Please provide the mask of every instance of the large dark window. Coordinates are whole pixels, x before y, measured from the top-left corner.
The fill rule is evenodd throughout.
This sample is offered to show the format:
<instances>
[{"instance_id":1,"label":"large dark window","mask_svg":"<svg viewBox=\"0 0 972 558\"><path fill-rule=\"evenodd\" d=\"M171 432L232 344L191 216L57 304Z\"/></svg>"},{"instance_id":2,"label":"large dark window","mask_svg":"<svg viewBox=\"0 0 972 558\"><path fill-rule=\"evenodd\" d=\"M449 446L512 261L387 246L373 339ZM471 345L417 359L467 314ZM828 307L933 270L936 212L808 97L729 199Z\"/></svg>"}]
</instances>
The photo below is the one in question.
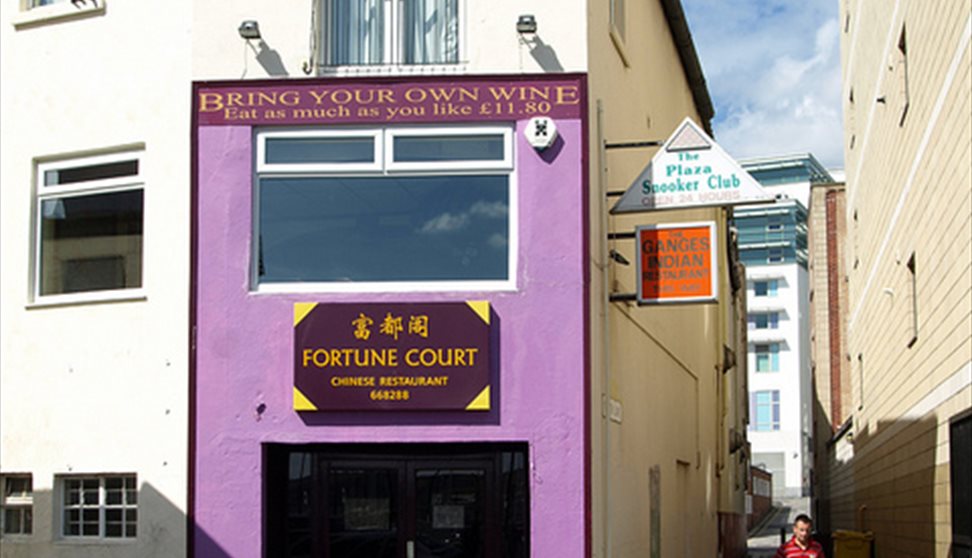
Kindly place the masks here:
<instances>
[{"instance_id":1,"label":"large dark window","mask_svg":"<svg viewBox=\"0 0 972 558\"><path fill-rule=\"evenodd\" d=\"M262 178L260 185L260 283L279 282L337 282L506 280L508 264L508 180L506 176L382 176L378 177L320 177Z\"/></svg>"},{"instance_id":2,"label":"large dark window","mask_svg":"<svg viewBox=\"0 0 972 558\"><path fill-rule=\"evenodd\" d=\"M37 195L38 222L37 277L35 297L138 288L142 286L142 258L144 201L138 154L124 154L39 164Z\"/></svg>"},{"instance_id":3,"label":"large dark window","mask_svg":"<svg viewBox=\"0 0 972 558\"><path fill-rule=\"evenodd\" d=\"M265 505L265 556L292 558L386 558L413 557L524 558L529 556L529 507L526 446L522 444L344 445L285 446L266 445Z\"/></svg>"},{"instance_id":4,"label":"large dark window","mask_svg":"<svg viewBox=\"0 0 972 558\"><path fill-rule=\"evenodd\" d=\"M508 288L513 278L513 192L511 132L505 128L433 128L307 132L264 132L258 136L258 176L254 282L257 287L275 285L281 290L294 283L317 283L322 291L350 286L352 290L382 289L390 283L422 284L451 282L477 284L477 288Z\"/></svg>"}]
</instances>

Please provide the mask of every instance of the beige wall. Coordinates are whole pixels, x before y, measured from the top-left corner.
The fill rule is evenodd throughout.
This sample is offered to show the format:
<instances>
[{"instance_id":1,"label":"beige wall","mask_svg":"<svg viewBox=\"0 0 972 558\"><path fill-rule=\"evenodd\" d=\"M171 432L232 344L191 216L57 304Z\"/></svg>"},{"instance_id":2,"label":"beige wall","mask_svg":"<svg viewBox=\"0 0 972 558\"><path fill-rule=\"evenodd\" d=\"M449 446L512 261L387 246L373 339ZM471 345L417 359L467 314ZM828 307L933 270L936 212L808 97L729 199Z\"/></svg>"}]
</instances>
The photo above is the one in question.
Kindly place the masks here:
<instances>
[{"instance_id":1,"label":"beige wall","mask_svg":"<svg viewBox=\"0 0 972 558\"><path fill-rule=\"evenodd\" d=\"M847 293L842 249L846 231L845 188L843 184L819 184L811 187L808 215L808 234L810 290L810 340L813 381L814 498L817 530L831 532L829 509L830 472L835 458L834 436L856 409L852 404L851 379L852 364L847 357L846 326ZM836 242L836 249L832 252L828 240ZM832 366L832 358L840 359L837 367ZM832 397L837 387L838 397ZM830 283L831 278L836 281L836 286Z\"/></svg>"},{"instance_id":2,"label":"beige wall","mask_svg":"<svg viewBox=\"0 0 972 558\"><path fill-rule=\"evenodd\" d=\"M854 400L853 456L833 472L834 528L862 526L845 524L864 506L863 527L875 530L879 546L894 556L948 556L950 540L948 421L972 403L972 267L972 140L970 118L972 97L970 33L972 18L969 0L871 2L843 0L841 14L849 19L843 39L847 185L848 344L851 357ZM915 300L908 262L915 255ZM906 37L906 57L898 47L903 29ZM913 307L917 309L917 334L914 329Z\"/></svg>"},{"instance_id":3,"label":"beige wall","mask_svg":"<svg viewBox=\"0 0 972 558\"><path fill-rule=\"evenodd\" d=\"M654 149L623 149L601 152L600 142L665 140L685 115L699 120L660 2L626 2L627 31L623 42L612 36L607 2L590 2L588 26L591 121L591 302L593 478L594 556L707 556L717 554L719 511L744 513L744 482L735 493L739 453L729 456L726 439L730 425L745 432L744 413L735 397L745 392L745 365L724 376L720 371L723 343L735 347L733 310L725 265L721 265L720 304L701 304L666 307L640 307L628 302L605 303L608 293L635 293L635 266L621 266L607 258L607 251L614 247L630 262L636 261L634 240L605 241L607 232L631 232L637 224L715 220L720 238L720 264L725 264L725 219L720 209L700 209L611 217L606 212L617 198L605 196L608 191L624 191L654 154ZM660 484L659 509L653 510L651 477L655 466ZM621 422L610 419L610 407L623 409ZM745 338L735 354L745 362ZM730 397L723 411L721 396ZM653 512L661 523L652 527Z\"/></svg>"}]
</instances>

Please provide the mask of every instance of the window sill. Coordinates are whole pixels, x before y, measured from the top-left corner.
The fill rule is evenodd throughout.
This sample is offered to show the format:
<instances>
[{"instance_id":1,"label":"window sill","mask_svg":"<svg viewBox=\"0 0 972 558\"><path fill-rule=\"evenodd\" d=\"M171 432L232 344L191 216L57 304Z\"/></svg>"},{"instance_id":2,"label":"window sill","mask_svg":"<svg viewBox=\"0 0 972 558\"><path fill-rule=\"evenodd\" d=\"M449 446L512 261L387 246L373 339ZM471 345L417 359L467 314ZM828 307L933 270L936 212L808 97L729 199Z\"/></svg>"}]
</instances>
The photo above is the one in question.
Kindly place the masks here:
<instances>
[{"instance_id":1,"label":"window sill","mask_svg":"<svg viewBox=\"0 0 972 558\"><path fill-rule=\"evenodd\" d=\"M420 292L424 293L433 292L441 293L450 292L512 292L517 290L514 281L449 282L436 282L431 281L414 283L370 282L328 283L266 283L258 285L250 291L253 295L268 295L315 293L325 294L346 293L401 293Z\"/></svg>"},{"instance_id":2,"label":"window sill","mask_svg":"<svg viewBox=\"0 0 972 558\"><path fill-rule=\"evenodd\" d=\"M99 291L61 295L51 295L37 298L26 305L26 309L57 307L92 304L145 301L147 297L143 289L127 289L123 290Z\"/></svg>"},{"instance_id":3,"label":"window sill","mask_svg":"<svg viewBox=\"0 0 972 558\"><path fill-rule=\"evenodd\" d=\"M111 538L89 537L61 537L53 541L56 546L82 546L129 545L137 543L137 538Z\"/></svg>"},{"instance_id":4,"label":"window sill","mask_svg":"<svg viewBox=\"0 0 972 558\"><path fill-rule=\"evenodd\" d=\"M67 20L104 15L106 11L106 0L87 0L80 7L72 2L62 3L38 7L23 11L13 17L13 26L18 29L57 23Z\"/></svg>"},{"instance_id":5,"label":"window sill","mask_svg":"<svg viewBox=\"0 0 972 558\"><path fill-rule=\"evenodd\" d=\"M345 76L383 76L390 75L394 76L407 75L442 75L463 74L467 72L466 63L455 63L453 64L389 64L367 65L349 65L331 66L319 65L317 72L318 77Z\"/></svg>"}]
</instances>

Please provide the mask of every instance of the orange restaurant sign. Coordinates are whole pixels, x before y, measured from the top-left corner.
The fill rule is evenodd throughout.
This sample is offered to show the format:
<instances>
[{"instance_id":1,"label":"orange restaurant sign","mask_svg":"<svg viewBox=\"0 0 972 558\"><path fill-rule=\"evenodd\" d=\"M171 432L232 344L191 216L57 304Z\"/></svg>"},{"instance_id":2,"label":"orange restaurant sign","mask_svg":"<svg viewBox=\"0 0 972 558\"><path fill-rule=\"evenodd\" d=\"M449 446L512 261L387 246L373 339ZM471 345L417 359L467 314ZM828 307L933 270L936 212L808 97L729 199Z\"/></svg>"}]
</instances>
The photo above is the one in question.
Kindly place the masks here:
<instances>
[{"instance_id":1,"label":"orange restaurant sign","mask_svg":"<svg viewBox=\"0 0 972 558\"><path fill-rule=\"evenodd\" d=\"M698 222L650 225L637 227L636 234L639 250L637 261L638 288L637 299L639 304L653 304L714 301L717 297L718 279L716 264L716 235L714 222Z\"/></svg>"}]
</instances>

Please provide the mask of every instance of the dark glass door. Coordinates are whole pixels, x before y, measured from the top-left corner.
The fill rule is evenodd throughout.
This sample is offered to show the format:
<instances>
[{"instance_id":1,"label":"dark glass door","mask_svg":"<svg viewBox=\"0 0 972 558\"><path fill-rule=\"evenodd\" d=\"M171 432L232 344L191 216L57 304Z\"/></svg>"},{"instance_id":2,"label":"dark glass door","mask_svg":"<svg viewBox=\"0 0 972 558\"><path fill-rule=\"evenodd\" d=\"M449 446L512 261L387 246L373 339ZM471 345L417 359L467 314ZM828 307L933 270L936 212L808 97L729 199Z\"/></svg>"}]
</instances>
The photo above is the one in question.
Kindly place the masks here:
<instances>
[{"instance_id":1,"label":"dark glass door","mask_svg":"<svg viewBox=\"0 0 972 558\"><path fill-rule=\"evenodd\" d=\"M407 513L412 520L406 558L485 558L493 555L491 544L494 538L486 535L495 528L489 520L492 501L487 503L487 485L492 477L491 463L457 463L444 462L409 464L410 494Z\"/></svg>"},{"instance_id":2,"label":"dark glass door","mask_svg":"<svg viewBox=\"0 0 972 558\"><path fill-rule=\"evenodd\" d=\"M323 493L325 512L327 518L326 541L326 556L353 558L396 558L401 555L402 541L402 531L400 527L401 509L401 466L397 463L367 462L359 463L325 462L326 487Z\"/></svg>"},{"instance_id":3,"label":"dark glass door","mask_svg":"<svg viewBox=\"0 0 972 558\"><path fill-rule=\"evenodd\" d=\"M392 444L381 446L268 446L265 503L265 556L297 558L521 558L529 557L528 523L529 511L525 445L515 444L497 446L475 445L417 445Z\"/></svg>"}]
</instances>

